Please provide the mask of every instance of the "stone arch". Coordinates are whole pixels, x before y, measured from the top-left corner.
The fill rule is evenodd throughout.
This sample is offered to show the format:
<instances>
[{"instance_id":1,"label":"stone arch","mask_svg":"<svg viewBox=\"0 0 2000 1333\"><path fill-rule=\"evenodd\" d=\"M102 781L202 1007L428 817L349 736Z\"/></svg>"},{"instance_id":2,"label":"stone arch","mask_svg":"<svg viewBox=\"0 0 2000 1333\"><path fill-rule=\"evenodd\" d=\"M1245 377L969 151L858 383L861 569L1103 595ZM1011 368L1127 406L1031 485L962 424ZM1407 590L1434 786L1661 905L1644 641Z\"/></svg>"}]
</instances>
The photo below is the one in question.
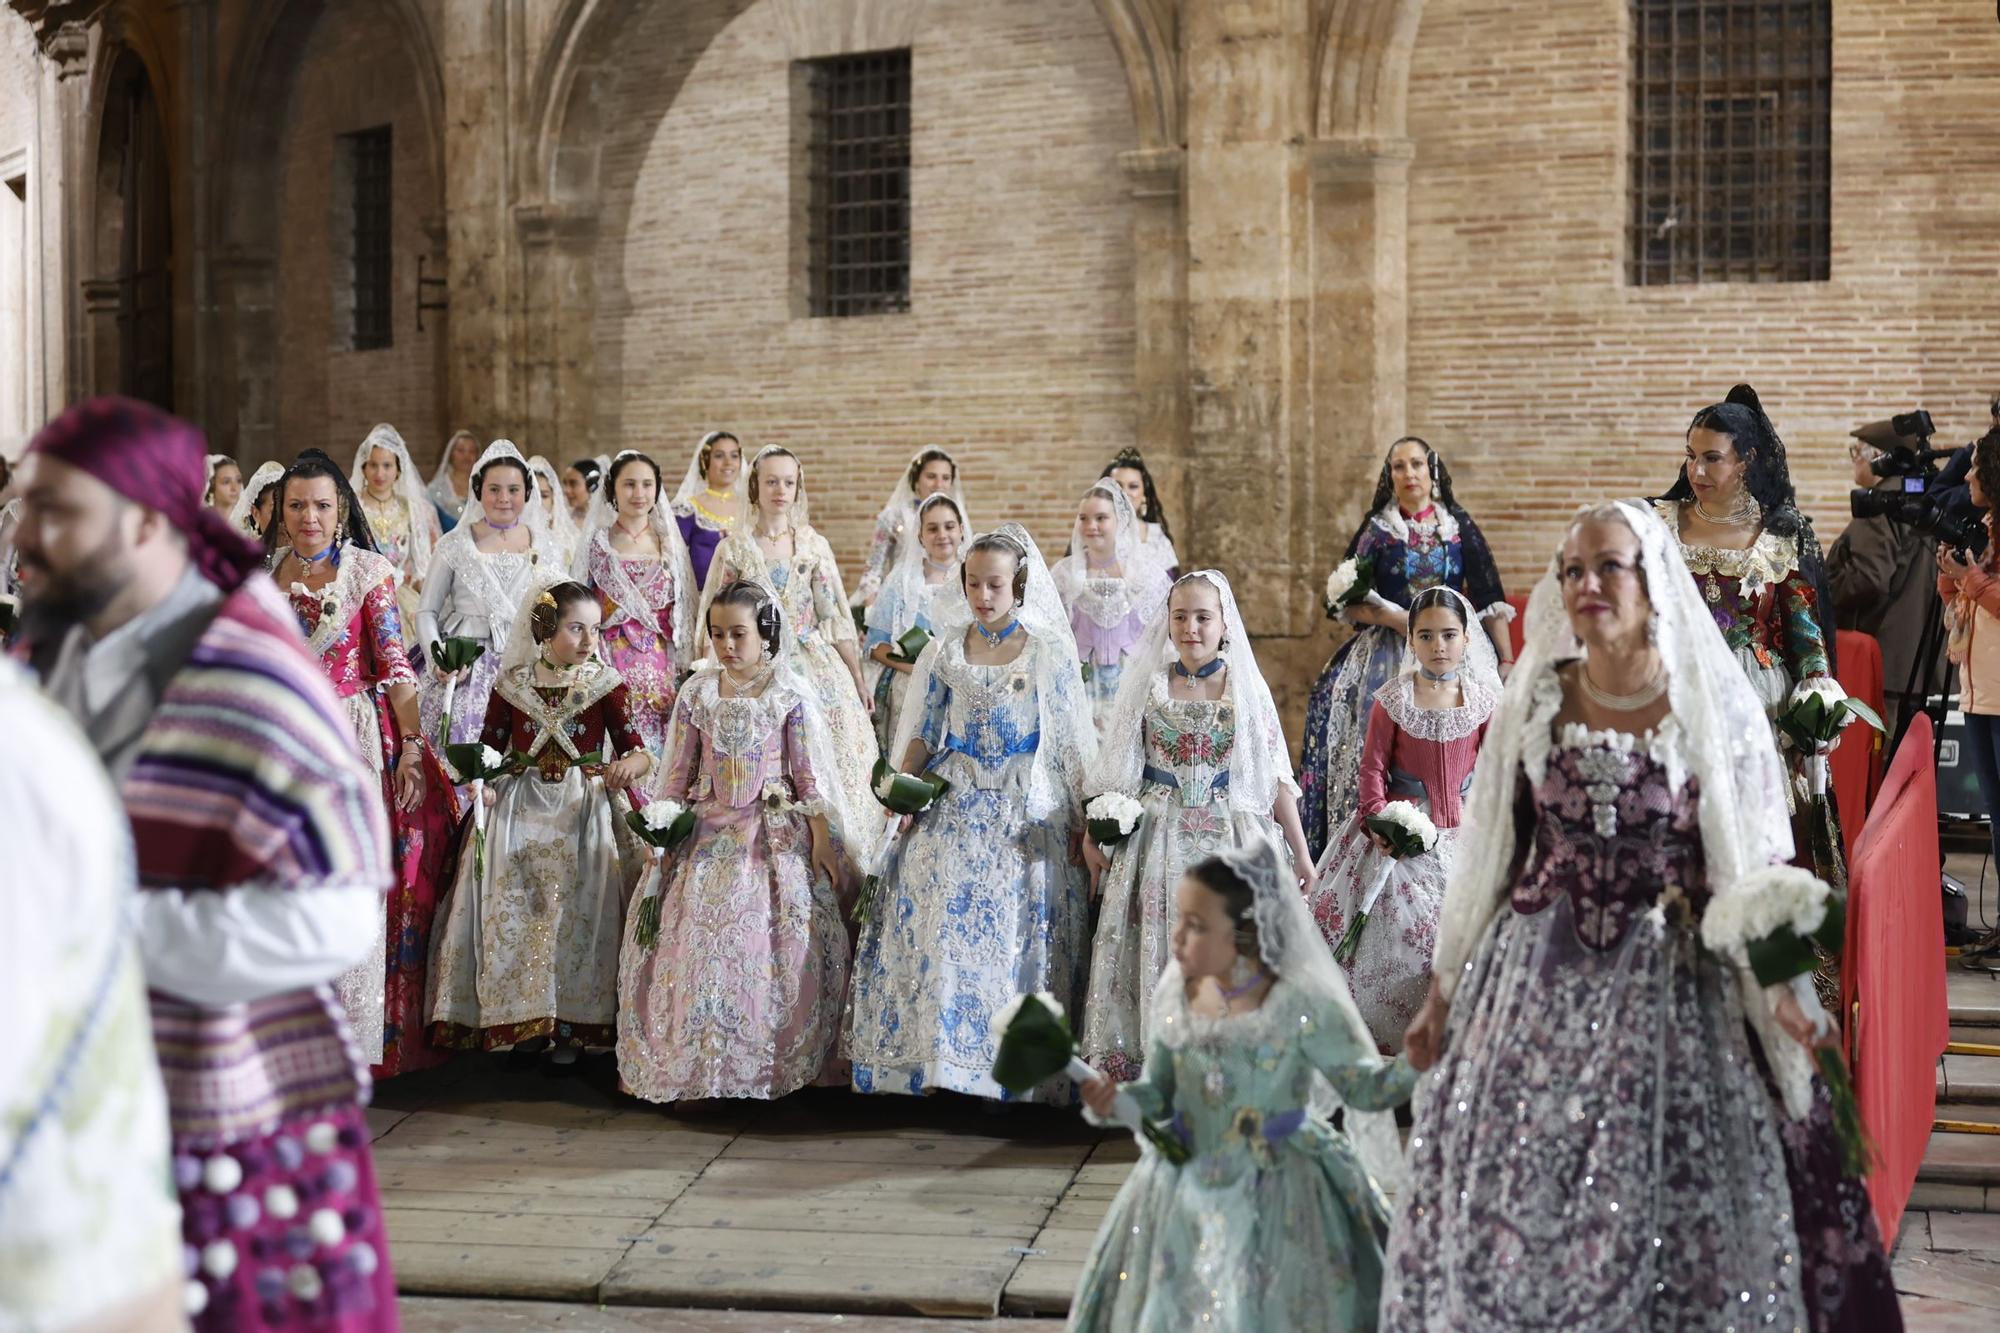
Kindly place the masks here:
<instances>
[{"instance_id":1,"label":"stone arch","mask_svg":"<svg viewBox=\"0 0 2000 1333\"><path fill-rule=\"evenodd\" d=\"M248 460L274 456L277 446L277 360L279 215L271 205L280 195L288 118L273 111L287 105L313 38L332 0L277 0L251 8L241 35L227 55L225 85L209 187L216 241L213 268L216 325L211 331L222 401L232 406L209 428L220 446ZM437 247L442 247L445 112L442 68L436 45L418 0L375 0L390 17L415 72L423 151L436 192Z\"/></svg>"},{"instance_id":2,"label":"stone arch","mask_svg":"<svg viewBox=\"0 0 2000 1333\"><path fill-rule=\"evenodd\" d=\"M1411 55L1423 8L1423 0L1330 0L1316 17L1313 48L1314 133L1316 138L1373 141L1400 139L1405 135L1408 79Z\"/></svg>"}]
</instances>

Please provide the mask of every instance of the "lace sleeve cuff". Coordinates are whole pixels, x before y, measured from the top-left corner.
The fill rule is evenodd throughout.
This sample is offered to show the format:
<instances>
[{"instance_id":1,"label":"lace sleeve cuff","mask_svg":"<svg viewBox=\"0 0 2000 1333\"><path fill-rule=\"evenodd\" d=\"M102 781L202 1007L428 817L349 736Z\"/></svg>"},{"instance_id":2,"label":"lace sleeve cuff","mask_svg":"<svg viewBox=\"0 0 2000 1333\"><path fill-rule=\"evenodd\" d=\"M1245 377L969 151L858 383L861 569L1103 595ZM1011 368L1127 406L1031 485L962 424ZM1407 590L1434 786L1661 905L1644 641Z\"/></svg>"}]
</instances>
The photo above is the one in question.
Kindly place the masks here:
<instances>
[{"instance_id":1,"label":"lace sleeve cuff","mask_svg":"<svg viewBox=\"0 0 2000 1333\"><path fill-rule=\"evenodd\" d=\"M1517 616L1516 608L1504 601L1498 601L1477 612L1477 618L1483 622L1496 620L1504 624L1513 622Z\"/></svg>"}]
</instances>

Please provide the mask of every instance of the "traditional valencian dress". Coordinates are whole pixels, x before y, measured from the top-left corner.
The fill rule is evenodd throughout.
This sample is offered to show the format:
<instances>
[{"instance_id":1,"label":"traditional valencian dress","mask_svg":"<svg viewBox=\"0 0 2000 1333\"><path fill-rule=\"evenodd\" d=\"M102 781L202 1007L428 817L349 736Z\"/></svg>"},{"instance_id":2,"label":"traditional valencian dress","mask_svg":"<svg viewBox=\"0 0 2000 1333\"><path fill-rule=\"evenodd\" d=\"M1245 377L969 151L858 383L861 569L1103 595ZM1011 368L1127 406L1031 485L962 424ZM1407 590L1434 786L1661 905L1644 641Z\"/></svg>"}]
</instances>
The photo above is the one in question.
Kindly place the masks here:
<instances>
[{"instance_id":1,"label":"traditional valencian dress","mask_svg":"<svg viewBox=\"0 0 2000 1333\"><path fill-rule=\"evenodd\" d=\"M1150 996L1170 957L1177 884L1190 866L1223 849L1279 835L1272 810L1282 790L1296 795L1276 708L1256 662L1226 579L1212 570L1189 576L1209 581L1221 599L1225 646L1215 659L1225 672L1223 694L1214 700L1172 698L1169 684L1177 662L1165 613L1158 617L1131 664L1141 678L1128 679L1100 747L1088 790L1092 797L1114 791L1137 799L1145 811L1132 835L1117 845L1099 882L1100 903L1079 1043L1085 1060L1112 1078L1136 1078L1150 1038Z\"/></svg>"},{"instance_id":2,"label":"traditional valencian dress","mask_svg":"<svg viewBox=\"0 0 2000 1333\"><path fill-rule=\"evenodd\" d=\"M662 754L673 711L677 681L692 636L693 584L685 550L671 539L666 522L656 524L662 552L659 556L621 555L612 548L608 526L595 526L578 561L580 580L600 595L603 652L624 682L633 722L656 757ZM593 514L609 514L593 504Z\"/></svg>"},{"instance_id":3,"label":"traditional valencian dress","mask_svg":"<svg viewBox=\"0 0 2000 1333\"><path fill-rule=\"evenodd\" d=\"M1298 773L1302 792L1301 817L1310 850L1316 859L1344 832L1355 808L1360 757L1376 692L1398 671L1405 648L1404 637L1388 625L1359 625L1354 636L1335 653L1314 684L1308 700L1304 744ZM1371 604L1404 610L1421 591L1442 585L1463 594L1477 610L1478 621L1511 616L1494 561L1476 525L1443 503L1433 502L1417 515L1405 514L1393 499L1364 522L1349 553L1372 567ZM1467 634L1484 633L1482 626L1468 625Z\"/></svg>"},{"instance_id":4,"label":"traditional valencian dress","mask_svg":"<svg viewBox=\"0 0 2000 1333\"><path fill-rule=\"evenodd\" d=\"M710 488L701 468L703 449L698 445L683 481L672 499L670 510L688 554L693 577L693 595L697 597L707 586L707 575L717 549L749 512L743 468L730 490L718 492ZM738 518L726 517L703 502L720 500L734 494Z\"/></svg>"},{"instance_id":5,"label":"traditional valencian dress","mask_svg":"<svg viewBox=\"0 0 2000 1333\"><path fill-rule=\"evenodd\" d=\"M1084 548L1079 524L1072 538L1071 553L1057 562L1050 572L1067 612L1072 634L1077 644L1094 721L1101 736L1110 719L1126 660L1138 646L1147 627L1163 610L1170 585L1164 565L1156 563L1164 547L1141 543L1138 520L1124 491L1111 481L1098 481L1086 495L1107 498L1114 509L1116 574L1093 569Z\"/></svg>"},{"instance_id":6,"label":"traditional valencian dress","mask_svg":"<svg viewBox=\"0 0 2000 1333\"><path fill-rule=\"evenodd\" d=\"M740 527L719 548L697 622L696 639L706 645L707 606L717 592L735 578L752 577L775 593L785 622L797 639L797 667L814 690L836 752L836 772L816 775L820 782L840 784L843 804L859 810L872 802L870 776L880 748L848 667L835 645L855 642L857 635L834 556L824 537L804 522L792 530L794 554L789 557L767 556L748 527ZM848 830L857 858L865 864L874 849L876 829Z\"/></svg>"},{"instance_id":7,"label":"traditional valencian dress","mask_svg":"<svg viewBox=\"0 0 2000 1333\"><path fill-rule=\"evenodd\" d=\"M913 455L907 467L899 474L897 484L877 516L871 536L869 551L855 594L856 605L873 605L882 587L906 556L909 544L919 544L915 520L920 499L915 493L911 472L919 469L924 454L941 452L927 447ZM957 467L953 461L953 479L950 488L940 493L950 496L955 503L968 536L970 529L962 488L957 478Z\"/></svg>"},{"instance_id":8,"label":"traditional valencian dress","mask_svg":"<svg viewBox=\"0 0 2000 1333\"><path fill-rule=\"evenodd\" d=\"M337 552L338 571L332 583L315 592L295 583L287 594L308 644L340 699L363 758L377 778L389 821L396 882L388 897L383 944L372 958L342 976L337 985L354 1034L378 1079L439 1063L444 1056L425 1041L424 980L431 925L446 870L452 831L450 781L426 748L423 761L424 801L416 810L402 811L395 797L394 772L403 739L386 691L393 685L416 683L403 647L396 595L397 573L386 557L346 545ZM290 548L280 548L271 559L275 569Z\"/></svg>"},{"instance_id":9,"label":"traditional valencian dress","mask_svg":"<svg viewBox=\"0 0 2000 1333\"><path fill-rule=\"evenodd\" d=\"M421 602L421 588L428 574L431 554L441 534L437 513L402 439L392 426L381 424L374 427L358 448L350 481L379 554L388 559L398 572L397 600L404 625L414 627ZM368 490L365 468L376 449L387 451L398 460L398 477L388 501L378 501ZM421 671L421 661L411 664Z\"/></svg>"},{"instance_id":10,"label":"traditional valencian dress","mask_svg":"<svg viewBox=\"0 0 2000 1333\"><path fill-rule=\"evenodd\" d=\"M937 599L955 600L964 598L957 562L946 566L940 575L932 566L919 540L914 537L898 545L895 565L878 586L868 609L862 646L864 683L871 681L876 735L885 748L894 740L908 693L911 673L890 668L871 658L876 647L893 647L914 628L933 635L937 623L934 606ZM961 522L960 558L972 533L964 526L962 502L954 498L939 501L956 506ZM910 524L914 532L920 527L916 510Z\"/></svg>"},{"instance_id":11,"label":"traditional valencian dress","mask_svg":"<svg viewBox=\"0 0 2000 1333\"><path fill-rule=\"evenodd\" d=\"M1396 861L1357 939L1353 961L1347 965L1349 986L1358 1008L1379 1046L1395 1052L1427 994L1439 916L1478 751L1499 696L1498 680L1460 668L1461 703L1452 708L1424 709L1416 705L1413 670L1404 671L1377 691L1361 759L1357 811L1343 837L1328 851L1327 863L1311 895L1313 913L1330 947L1336 949L1383 867L1383 854L1374 848L1362 823L1393 801L1407 801L1429 818L1439 833L1437 847Z\"/></svg>"},{"instance_id":12,"label":"traditional valencian dress","mask_svg":"<svg viewBox=\"0 0 2000 1333\"><path fill-rule=\"evenodd\" d=\"M918 659L911 710L893 748L900 755L911 738L922 738L931 755L925 771L951 784L912 824L892 849L859 937L844 1043L856 1091L915 1094L941 1089L994 1098L1006 1096L991 1075L996 1045L988 1030L990 1017L1019 994L1046 990L1072 1008L1084 981L1088 876L1071 858L1072 831L1080 827L1084 775L1095 746L1066 624L1032 541L1013 524L1001 528L1029 552L1028 599L1012 632L1029 638L1015 662L977 666L965 658L969 616L962 598ZM1036 1095L1068 1099L1068 1084L1051 1084Z\"/></svg>"},{"instance_id":13,"label":"traditional valencian dress","mask_svg":"<svg viewBox=\"0 0 2000 1333\"><path fill-rule=\"evenodd\" d=\"M1112 1203L1085 1264L1067 1328L1108 1333L1175 1333L1192 1328L1231 1331L1373 1329L1380 1289L1388 1207L1348 1138L1311 1111L1315 1076L1324 1077L1354 1110L1379 1111L1407 1101L1416 1075L1405 1063L1379 1058L1367 1036L1334 1004L1291 987L1281 976L1254 1012L1209 1018L1191 1011L1183 995L1164 993L1153 1002L1157 1011L1143 1077L1124 1086L1146 1117L1170 1121L1193 1155L1180 1167L1148 1149Z\"/></svg>"},{"instance_id":14,"label":"traditional valencian dress","mask_svg":"<svg viewBox=\"0 0 2000 1333\"><path fill-rule=\"evenodd\" d=\"M1558 723L1574 651L1552 571L1530 603L1527 649L1488 734L1434 960L1441 995L1450 1003L1443 1055L1420 1089L1409 1143L1412 1184L1402 1197L1390 1243L1381 1321L1386 1329L1613 1330L1751 1327L1894 1331L1901 1319L1863 1181L1841 1175L1828 1097L1802 1048L1776 1024L1771 993L1704 941L1705 919L1728 897L1724 919L1751 920L1784 910L1772 869L1789 852L1781 772L1753 694L1733 678L1669 533L1648 510L1625 508L1640 543L1672 712L1643 735Z\"/></svg>"},{"instance_id":15,"label":"traditional valencian dress","mask_svg":"<svg viewBox=\"0 0 2000 1333\"><path fill-rule=\"evenodd\" d=\"M818 1080L835 1048L846 990L848 937L833 886L817 879L812 863L808 815L825 815L834 831L841 823L822 791L817 764L832 758L809 686L794 671L769 681L757 697L722 697L720 667L700 670L682 691L657 797L692 807L698 820L690 839L667 852L662 866L648 871L635 902L657 893L661 903L658 939L643 946L628 925L619 969L619 1069L627 1089L656 1102L722 1097L776 1098Z\"/></svg>"},{"instance_id":16,"label":"traditional valencian dress","mask_svg":"<svg viewBox=\"0 0 2000 1333\"><path fill-rule=\"evenodd\" d=\"M626 903L640 867L640 854L624 822L631 802L605 788L601 766L645 746L630 717L623 686L614 670L593 658L576 668L567 686L537 685L532 661L509 667L495 686L479 740L502 755L525 755L526 769L492 782L497 799L487 814L482 858L469 829L464 836L456 877L434 930L429 997L432 1038L440 1046L496 1049L543 1037L557 1047L610 1047L614 1042L619 944Z\"/></svg>"}]
</instances>

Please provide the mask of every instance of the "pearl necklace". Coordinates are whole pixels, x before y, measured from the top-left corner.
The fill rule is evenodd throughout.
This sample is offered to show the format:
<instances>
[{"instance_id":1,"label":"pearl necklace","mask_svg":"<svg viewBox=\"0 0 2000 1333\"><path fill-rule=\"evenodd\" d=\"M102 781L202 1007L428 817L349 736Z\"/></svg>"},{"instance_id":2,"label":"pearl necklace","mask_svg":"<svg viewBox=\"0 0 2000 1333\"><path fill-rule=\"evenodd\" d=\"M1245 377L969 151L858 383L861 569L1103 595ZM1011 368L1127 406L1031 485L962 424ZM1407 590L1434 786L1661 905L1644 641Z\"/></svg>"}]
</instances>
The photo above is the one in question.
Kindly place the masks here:
<instances>
[{"instance_id":1,"label":"pearl necklace","mask_svg":"<svg viewBox=\"0 0 2000 1333\"><path fill-rule=\"evenodd\" d=\"M1667 673L1663 667L1637 691L1622 695L1603 690L1591 680L1586 666L1579 666L1577 677L1580 687L1588 698L1601 707L1613 712L1633 712L1650 706L1665 694L1667 687Z\"/></svg>"},{"instance_id":2,"label":"pearl necklace","mask_svg":"<svg viewBox=\"0 0 2000 1333\"><path fill-rule=\"evenodd\" d=\"M1694 506L1699 516L1709 523L1721 526L1736 526L1755 518L1759 515L1760 509L1755 498L1747 494L1740 495L1736 508L1728 516L1719 516L1710 512L1699 498L1695 499Z\"/></svg>"}]
</instances>

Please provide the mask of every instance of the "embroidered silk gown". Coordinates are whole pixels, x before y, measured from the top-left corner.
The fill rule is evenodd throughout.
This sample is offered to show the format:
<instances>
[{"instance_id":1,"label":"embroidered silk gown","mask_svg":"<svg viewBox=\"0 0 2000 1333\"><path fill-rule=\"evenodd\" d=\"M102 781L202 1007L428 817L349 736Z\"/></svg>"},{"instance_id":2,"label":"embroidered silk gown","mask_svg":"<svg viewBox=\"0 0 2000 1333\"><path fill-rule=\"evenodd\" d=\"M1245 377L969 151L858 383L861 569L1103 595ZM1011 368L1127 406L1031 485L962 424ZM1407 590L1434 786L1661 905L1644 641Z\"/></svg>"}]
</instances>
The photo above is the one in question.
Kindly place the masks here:
<instances>
[{"instance_id":1,"label":"embroidered silk gown","mask_svg":"<svg viewBox=\"0 0 2000 1333\"><path fill-rule=\"evenodd\" d=\"M1526 851L1510 899L1474 953L1450 1011L1445 1053L1420 1090L1409 1144L1412 1185L1397 1211L1381 1318L1384 1329L1680 1330L1731 1327L1898 1329L1895 1297L1863 1183L1839 1177L1825 1092L1817 1086L1812 1119L1789 1122L1749 1032L1733 970L1701 946L1698 921L1709 897L1699 824L1700 785L1678 757L1672 718L1647 739L1567 725L1525 778L1517 814ZM1529 726L1546 726L1560 704L1560 682L1551 674Z\"/></svg>"},{"instance_id":2,"label":"embroidered silk gown","mask_svg":"<svg viewBox=\"0 0 2000 1333\"><path fill-rule=\"evenodd\" d=\"M403 625L413 627L421 603L421 591L414 586L417 576L417 543L431 540L432 525L413 525L408 505L399 490L387 503L378 503L364 491L358 497L378 552L396 568L398 578L396 594Z\"/></svg>"},{"instance_id":3,"label":"embroidered silk gown","mask_svg":"<svg viewBox=\"0 0 2000 1333\"><path fill-rule=\"evenodd\" d=\"M487 554L476 549L469 529L456 529L436 546L419 614L418 647L427 653L434 640L464 636L485 645L485 650L453 691L451 742L464 743L478 738L499 664L499 656L540 562L539 552ZM426 671L420 690L420 718L426 737L437 743L443 718L444 685L439 672Z\"/></svg>"},{"instance_id":4,"label":"embroidered silk gown","mask_svg":"<svg viewBox=\"0 0 2000 1333\"><path fill-rule=\"evenodd\" d=\"M335 581L315 593L294 582L288 596L306 638L347 714L364 760L377 776L389 824L396 881L387 899L383 945L374 957L341 977L337 986L357 1040L379 1079L439 1063L445 1056L426 1041L424 1003L429 940L452 834L450 781L426 748L423 761L425 800L416 810L404 812L395 798L394 775L403 737L387 695L389 686L416 681L405 654L398 607L396 570L384 556L346 546Z\"/></svg>"},{"instance_id":5,"label":"embroidered silk gown","mask_svg":"<svg viewBox=\"0 0 2000 1333\"><path fill-rule=\"evenodd\" d=\"M557 1046L610 1047L614 1040L619 948L627 899L643 860L635 839L624 824L630 799L605 788L600 766L643 747L616 671L594 660L580 668L566 688L535 685L530 664L511 669L496 686L479 740L499 753L526 755L526 771L494 780L497 800L488 811L482 858L471 830L465 832L455 880L434 932L429 1001L433 1040L442 1046L495 1049L546 1036Z\"/></svg>"},{"instance_id":6,"label":"embroidered silk gown","mask_svg":"<svg viewBox=\"0 0 2000 1333\"><path fill-rule=\"evenodd\" d=\"M1231 809L1228 788L1230 754L1239 741L1237 712L1229 699L1184 701L1169 698L1166 672L1159 672L1143 719L1144 783L1137 797L1145 812L1133 835L1114 849L1109 869L1100 878L1100 902L1080 1043L1085 1059L1110 1077L1126 1080L1137 1077L1147 1045L1151 995L1169 959L1177 885L1189 866L1222 849L1243 844L1251 832L1280 837L1272 818ZM1246 737L1242 743L1282 744L1282 737Z\"/></svg>"},{"instance_id":7,"label":"embroidered silk gown","mask_svg":"<svg viewBox=\"0 0 2000 1333\"><path fill-rule=\"evenodd\" d=\"M883 583L868 611L862 651L866 657L878 646L893 646L911 627L922 628L927 634L933 632L932 603L934 596L959 597L964 595L954 577L948 575L943 583L923 586L916 598L904 598L905 585L898 579ZM874 691L876 736L883 747L890 745L898 730L912 675L877 665ZM912 606L904 604L906 600L918 603Z\"/></svg>"},{"instance_id":8,"label":"embroidered silk gown","mask_svg":"<svg viewBox=\"0 0 2000 1333\"><path fill-rule=\"evenodd\" d=\"M669 722L672 716L682 647L673 641L674 582L662 557L620 555L611 549L607 530L600 529L589 538L588 582L601 598L603 654L624 681L632 720L656 758L663 752ZM615 598L619 588L638 594L644 605L623 606Z\"/></svg>"},{"instance_id":9,"label":"embroidered silk gown","mask_svg":"<svg viewBox=\"0 0 2000 1333\"><path fill-rule=\"evenodd\" d=\"M1086 558L1080 551L1065 557L1050 571L1058 589L1062 591L1084 670L1086 690L1096 725L1101 735L1113 710L1125 662L1151 622L1161 612L1170 586L1162 570L1136 560L1134 568L1112 578L1089 571Z\"/></svg>"},{"instance_id":10,"label":"embroidered silk gown","mask_svg":"<svg viewBox=\"0 0 2000 1333\"><path fill-rule=\"evenodd\" d=\"M717 549L733 529L734 523L703 506L699 496L693 496L686 500L673 502L671 510L689 553L696 589L705 588L707 576Z\"/></svg>"},{"instance_id":11,"label":"embroidered silk gown","mask_svg":"<svg viewBox=\"0 0 2000 1333\"><path fill-rule=\"evenodd\" d=\"M1347 1136L1308 1109L1316 1073L1328 1079L1345 1103L1359 1110L1384 1110L1407 1100L1416 1075L1400 1059L1385 1062L1336 1007L1279 979L1256 1011L1223 1017L1195 1015L1180 997L1163 997L1141 1080L1126 1085L1144 1115L1171 1122L1194 1155L1178 1168L1148 1148L1111 1205L1087 1258L1067 1327L1097 1333L1176 1333L1197 1328L1234 1333L1375 1328L1388 1209Z\"/></svg>"},{"instance_id":12,"label":"embroidered silk gown","mask_svg":"<svg viewBox=\"0 0 2000 1333\"><path fill-rule=\"evenodd\" d=\"M826 812L805 740L807 702L775 682L759 698L721 698L718 670L706 670L691 679L681 696L659 797L691 806L698 818L694 832L650 871L634 902L643 900L656 874L666 874L657 942L642 948L629 923L619 965L618 1062L627 1090L654 1102L723 1097L777 1098L818 1079L837 1041L847 982L848 936L833 887L814 876L808 816Z\"/></svg>"},{"instance_id":13,"label":"embroidered silk gown","mask_svg":"<svg viewBox=\"0 0 2000 1333\"><path fill-rule=\"evenodd\" d=\"M1429 710L1417 708L1410 676L1400 674L1378 691L1369 722L1360 768L1356 811L1311 894L1311 909L1331 949L1336 949L1386 865L1361 823L1392 801L1409 801L1430 819L1440 835L1435 849L1393 862L1357 939L1353 961L1345 965L1353 999L1379 1046L1396 1052L1427 993L1444 895L1476 758L1497 698L1475 686L1462 674L1468 696L1457 708Z\"/></svg>"},{"instance_id":14,"label":"embroidered silk gown","mask_svg":"<svg viewBox=\"0 0 2000 1333\"><path fill-rule=\"evenodd\" d=\"M1030 780L1042 734L1033 654L1055 651L1034 639L1015 662L1000 666L972 665L957 639L933 643L936 663L925 699L918 734L933 755L926 771L946 778L951 786L903 832L858 943L845 1045L857 1091L915 1094L938 1088L992 1098L1006 1097L990 1073L996 1047L987 1029L992 1015L1019 994L1047 990L1069 1009L1082 990L1088 877L1070 861L1070 834L1082 791L1068 790L1040 818L1030 814ZM1037 1097L1068 1097L1065 1082L1038 1089Z\"/></svg>"}]
</instances>

